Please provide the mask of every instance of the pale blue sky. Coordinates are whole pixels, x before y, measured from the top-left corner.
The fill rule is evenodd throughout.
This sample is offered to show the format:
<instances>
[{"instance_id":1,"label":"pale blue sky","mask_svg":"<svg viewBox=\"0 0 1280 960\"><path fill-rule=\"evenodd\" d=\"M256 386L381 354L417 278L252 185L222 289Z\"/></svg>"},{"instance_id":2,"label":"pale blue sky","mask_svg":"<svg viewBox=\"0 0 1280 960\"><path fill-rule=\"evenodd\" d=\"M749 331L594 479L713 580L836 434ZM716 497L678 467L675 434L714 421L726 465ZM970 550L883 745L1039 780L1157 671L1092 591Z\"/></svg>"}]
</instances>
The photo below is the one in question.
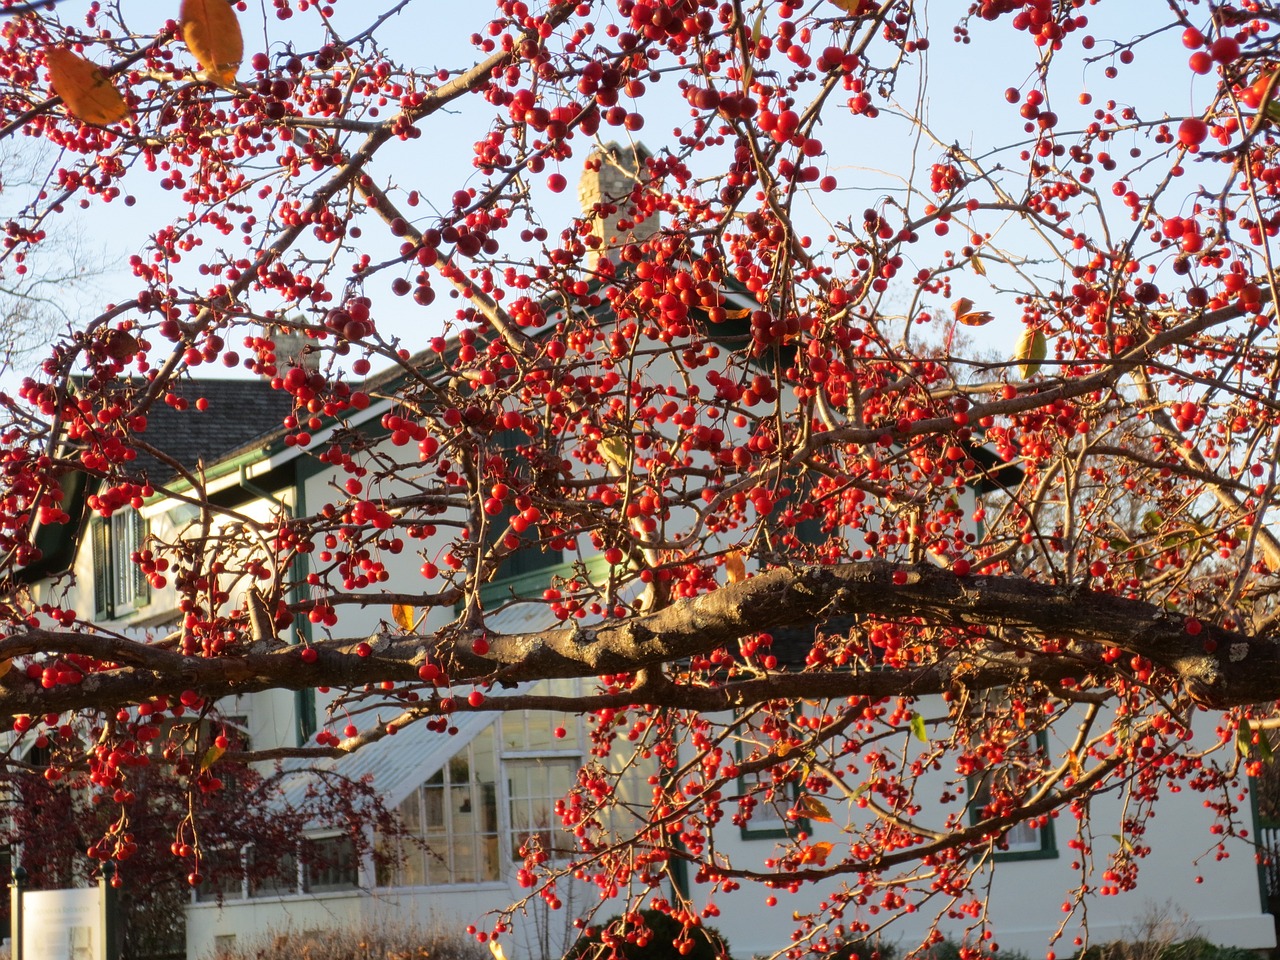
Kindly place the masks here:
<instances>
[{"instance_id":1,"label":"pale blue sky","mask_svg":"<svg viewBox=\"0 0 1280 960\"><path fill-rule=\"evenodd\" d=\"M936 1L921 7L936 27L926 62L929 81L923 110L940 141L978 150L984 145L1013 146L1025 139L1016 107L1005 104L1001 91L1010 86L1026 87L1036 59L1028 36L1014 33L1007 24L972 23L972 43L964 47L951 41L952 17L961 5ZM840 190L794 206L799 223L820 241L828 231L823 220L860 219L861 210L891 195L900 200L915 148L917 185L940 151L933 144L917 142L909 125L886 112L875 121L849 115L840 98L829 106L820 134L827 151L820 165L839 179ZM1139 46L1137 60L1112 81L1103 76L1103 63L1082 67L1078 34L1054 64L1052 104L1063 120L1060 129L1073 130L1088 121L1095 106L1110 96L1125 97L1147 120L1199 110L1212 91L1212 78L1193 78L1175 32ZM125 181L140 202L134 207L97 203L89 210L64 219L57 229L83 236L86 247L104 250L108 270L91 285L72 295L83 317L108 302L132 297L140 287L126 267L129 255L144 251L147 233L187 209L177 195L157 188L161 175L138 170ZM389 144L369 171L378 180L421 191L425 201L418 212L447 207L454 189L480 181L471 164L473 141L483 134L495 109L477 97L429 120L421 140ZM382 32L396 55L422 67L464 67L478 56L466 38L489 20L491 6L416 0ZM428 309L386 293L393 272L370 281L379 329L415 349L442 328L455 303L443 295ZM276 54L290 41L302 49L314 48L318 35L313 17L301 14L283 23L254 4L241 18L246 37L246 60L262 48ZM672 128L688 121L688 109L671 76L651 86L642 108L647 123L639 138L654 148L669 140ZM1126 41L1143 29L1142 15L1168 13L1164 2L1146 0L1086 8L1093 34ZM561 167L572 188L557 196L544 188L545 175L532 177L539 191L539 216L554 235L576 211L575 183L588 145L579 141L573 158ZM129 26L148 30L177 13L177 1L122 0ZM334 21L347 36L371 22L369 8L341 0ZM998 351L1014 341L1021 326L1014 317L985 327L977 336ZM364 222L364 241L377 261L397 245L373 217ZM989 281L971 275L957 281L957 291L984 302L992 297ZM919 71L907 70L899 84L898 99L911 107ZM1001 230L1000 242L1017 246L1026 232L1013 223ZM61 16L72 21L85 0L67 0L58 7ZM1082 89L1093 93L1095 104L1085 108L1075 102ZM920 254L926 260L943 242L921 243ZM962 232L953 231L945 245L958 246ZM1115 143L1112 152L1123 156L1130 144ZM709 170L724 156L705 157ZM0 205L13 200L13 191L0 197ZM220 368L201 368L202 375L222 372ZM1093 55L1108 49L1100 42Z\"/></svg>"}]
</instances>

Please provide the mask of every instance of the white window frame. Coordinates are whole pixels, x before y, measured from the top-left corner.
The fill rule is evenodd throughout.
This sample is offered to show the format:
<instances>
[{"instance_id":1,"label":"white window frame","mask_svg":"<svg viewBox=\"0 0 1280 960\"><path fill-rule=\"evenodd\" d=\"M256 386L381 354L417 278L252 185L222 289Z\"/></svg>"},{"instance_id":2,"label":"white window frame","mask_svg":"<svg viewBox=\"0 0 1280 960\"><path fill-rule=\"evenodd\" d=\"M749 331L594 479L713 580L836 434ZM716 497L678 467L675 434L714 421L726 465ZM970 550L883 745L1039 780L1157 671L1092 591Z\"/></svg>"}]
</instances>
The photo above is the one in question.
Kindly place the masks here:
<instances>
[{"instance_id":1,"label":"white window frame","mask_svg":"<svg viewBox=\"0 0 1280 960\"><path fill-rule=\"evenodd\" d=\"M514 771L545 770L550 766L561 767L570 771L570 778L574 779L582 764L582 754L577 751L524 752L502 754L500 765L504 798L502 810L505 815L504 847L508 864L521 864L525 858L520 851L534 831L526 831L519 837L512 813L518 799L523 800L527 813L532 811L534 801L548 800L548 822L545 826L545 833L548 837L566 833L554 812L555 801L564 795L554 796L548 791L546 796L529 794L522 798L517 798L512 789ZM564 862L569 851L554 848L548 852L551 862ZM544 829L538 829L537 834L544 834Z\"/></svg>"},{"instance_id":2,"label":"white window frame","mask_svg":"<svg viewBox=\"0 0 1280 960\"><path fill-rule=\"evenodd\" d=\"M509 748L505 745L506 737L505 724L520 721L527 737L529 714L548 712L526 710L519 713L504 713L497 724L500 795L500 845L507 869L514 869L524 861L518 850L522 844L517 838L511 815L513 803L511 769L524 768L547 761L558 764L568 761L574 776L587 759L585 719L579 714L565 714L564 725L567 734L563 746L534 749ZM552 686L548 693L571 697L581 694L581 681L577 679L544 681ZM550 862L563 862L566 858L563 853L549 850ZM549 829L564 831L558 820L548 825ZM557 798L552 797L551 816L554 820L554 802Z\"/></svg>"},{"instance_id":3,"label":"white window frame","mask_svg":"<svg viewBox=\"0 0 1280 960\"><path fill-rule=\"evenodd\" d=\"M150 602L150 584L138 566L131 561L132 554L141 549L149 533L149 524L136 510L117 510L109 517L95 517L90 525L95 617L117 619L128 615Z\"/></svg>"},{"instance_id":4,"label":"white window frame","mask_svg":"<svg viewBox=\"0 0 1280 960\"><path fill-rule=\"evenodd\" d=\"M304 837L297 856L298 866L296 884L297 892L310 895L358 890L360 886L360 876L362 867L360 852L355 839L348 833L338 830L308 832ZM353 872L350 882L316 884L313 880L311 866L305 854L307 843L318 843L335 839L340 841L345 840L351 844L352 864Z\"/></svg>"},{"instance_id":5,"label":"white window frame","mask_svg":"<svg viewBox=\"0 0 1280 960\"><path fill-rule=\"evenodd\" d=\"M400 847L398 854L412 856L431 856L430 851L417 846L427 841L426 810L424 789L435 776L443 772L440 788L443 801L442 812L448 879L432 880L430 868L424 869L424 880L419 883L405 883L403 862L388 867L385 875L380 867L375 878L375 886L382 888L453 888L505 884L505 865L502 852L505 826L501 785L502 772L498 726L496 722L462 746L426 779L420 782L402 804L413 798L419 802L417 831L401 840L389 838ZM468 770L474 770L473 748L479 738L487 735L493 737L494 765L493 802L495 807L492 833L483 829L482 821L469 835L472 839L471 854L478 879L455 880L456 866L452 859L454 842L457 836L453 828L453 810L449 800L451 791L464 785L452 782L449 770L451 762L466 751L468 758ZM476 782L472 772L468 780L471 808L478 816L483 809L485 798L484 783ZM492 837L496 842L493 877L480 877L484 867L484 854L478 845Z\"/></svg>"}]
</instances>

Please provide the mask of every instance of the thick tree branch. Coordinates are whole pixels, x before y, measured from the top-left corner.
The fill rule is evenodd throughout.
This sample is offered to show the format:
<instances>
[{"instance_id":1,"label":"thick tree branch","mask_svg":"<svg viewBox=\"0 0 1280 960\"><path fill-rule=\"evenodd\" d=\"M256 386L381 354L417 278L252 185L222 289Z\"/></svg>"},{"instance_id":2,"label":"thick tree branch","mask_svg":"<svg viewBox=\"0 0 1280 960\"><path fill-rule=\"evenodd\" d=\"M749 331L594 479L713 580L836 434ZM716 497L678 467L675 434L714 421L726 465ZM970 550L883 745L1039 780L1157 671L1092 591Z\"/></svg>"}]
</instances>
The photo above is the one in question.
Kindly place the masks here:
<instances>
[{"instance_id":1,"label":"thick tree branch","mask_svg":"<svg viewBox=\"0 0 1280 960\"><path fill-rule=\"evenodd\" d=\"M372 652L362 657L351 641L320 642L315 663L303 664L297 646L210 660L102 635L32 629L0 641L0 658L73 653L123 665L118 669L87 675L81 684L47 690L15 672L4 680L0 714L37 713L132 702L188 688L210 698L274 688L350 687L386 680L417 682L417 669L429 655L455 681L492 681L504 685L549 678L632 673L644 667L686 659L762 631L849 616L909 620L922 625L971 631L972 639L933 664L907 669L771 677L731 684L722 689L682 689L670 695L672 704L716 710L779 696L883 696L936 694L958 684L978 690L1019 680L1055 682L1089 672L1081 661L1063 654L1034 654L1024 649L1043 639L1118 648L1169 670L1198 702L1220 708L1267 701L1280 697L1280 647L1271 636L1253 637L1198 623L1145 602L1093 592L1081 586L1059 586L998 577L959 577L935 567L868 562L828 567L777 569L636 619L577 629L554 629L522 635L486 635L487 653L473 652L481 634L459 636L447 629L431 637L382 633L367 639ZM617 697L617 702L650 703L645 688ZM1023 650L993 640L1011 636L1022 638Z\"/></svg>"}]
</instances>

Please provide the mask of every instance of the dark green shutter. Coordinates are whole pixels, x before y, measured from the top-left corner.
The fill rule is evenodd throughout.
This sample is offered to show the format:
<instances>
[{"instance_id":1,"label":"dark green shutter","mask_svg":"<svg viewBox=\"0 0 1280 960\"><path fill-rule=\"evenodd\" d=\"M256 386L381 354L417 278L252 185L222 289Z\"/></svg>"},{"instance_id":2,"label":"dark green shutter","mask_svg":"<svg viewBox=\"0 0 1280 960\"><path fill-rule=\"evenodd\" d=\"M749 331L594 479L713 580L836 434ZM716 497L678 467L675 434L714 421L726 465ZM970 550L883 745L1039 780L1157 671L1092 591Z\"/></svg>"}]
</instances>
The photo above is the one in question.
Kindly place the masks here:
<instances>
[{"instance_id":1,"label":"dark green shutter","mask_svg":"<svg viewBox=\"0 0 1280 960\"><path fill-rule=\"evenodd\" d=\"M110 521L95 517L90 522L94 592L94 605L95 617L112 617L112 592L110 537Z\"/></svg>"},{"instance_id":2,"label":"dark green shutter","mask_svg":"<svg viewBox=\"0 0 1280 960\"><path fill-rule=\"evenodd\" d=\"M142 550L150 531L150 524L135 510L131 515L131 523L130 552ZM150 583L139 565L131 563L131 572L134 582L134 607L140 607L150 602Z\"/></svg>"},{"instance_id":3,"label":"dark green shutter","mask_svg":"<svg viewBox=\"0 0 1280 960\"><path fill-rule=\"evenodd\" d=\"M563 560L562 551L543 550L536 542L536 531L530 528L522 536L523 545L503 561L500 574L503 581L562 564ZM522 455L518 447L535 442L521 430L505 430L495 434L493 438L495 447L507 463L510 474L517 476L529 461L527 454ZM489 518L486 527L488 533L485 544L486 549L497 541L500 533L505 532L507 525L516 512L514 505L508 500L500 513Z\"/></svg>"}]
</instances>

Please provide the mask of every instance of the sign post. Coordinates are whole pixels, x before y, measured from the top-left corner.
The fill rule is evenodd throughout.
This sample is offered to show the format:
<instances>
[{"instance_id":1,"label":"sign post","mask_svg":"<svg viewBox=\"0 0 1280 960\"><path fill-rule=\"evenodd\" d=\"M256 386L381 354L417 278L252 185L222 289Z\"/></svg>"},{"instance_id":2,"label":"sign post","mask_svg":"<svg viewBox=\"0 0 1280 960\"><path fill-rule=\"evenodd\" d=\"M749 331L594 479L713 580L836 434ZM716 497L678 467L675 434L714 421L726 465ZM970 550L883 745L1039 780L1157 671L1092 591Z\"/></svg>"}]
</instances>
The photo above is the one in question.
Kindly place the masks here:
<instances>
[{"instance_id":1,"label":"sign post","mask_svg":"<svg viewBox=\"0 0 1280 960\"><path fill-rule=\"evenodd\" d=\"M102 949L100 953L101 960L120 960L120 929L118 921L118 896L114 883L116 868L114 862L108 861L103 864L99 880L100 900L100 926L102 937Z\"/></svg>"},{"instance_id":2,"label":"sign post","mask_svg":"<svg viewBox=\"0 0 1280 960\"><path fill-rule=\"evenodd\" d=\"M15 865L12 870L11 881L11 916L10 947L12 960L24 960L23 946L23 894L27 876L25 869L19 865Z\"/></svg>"}]
</instances>

